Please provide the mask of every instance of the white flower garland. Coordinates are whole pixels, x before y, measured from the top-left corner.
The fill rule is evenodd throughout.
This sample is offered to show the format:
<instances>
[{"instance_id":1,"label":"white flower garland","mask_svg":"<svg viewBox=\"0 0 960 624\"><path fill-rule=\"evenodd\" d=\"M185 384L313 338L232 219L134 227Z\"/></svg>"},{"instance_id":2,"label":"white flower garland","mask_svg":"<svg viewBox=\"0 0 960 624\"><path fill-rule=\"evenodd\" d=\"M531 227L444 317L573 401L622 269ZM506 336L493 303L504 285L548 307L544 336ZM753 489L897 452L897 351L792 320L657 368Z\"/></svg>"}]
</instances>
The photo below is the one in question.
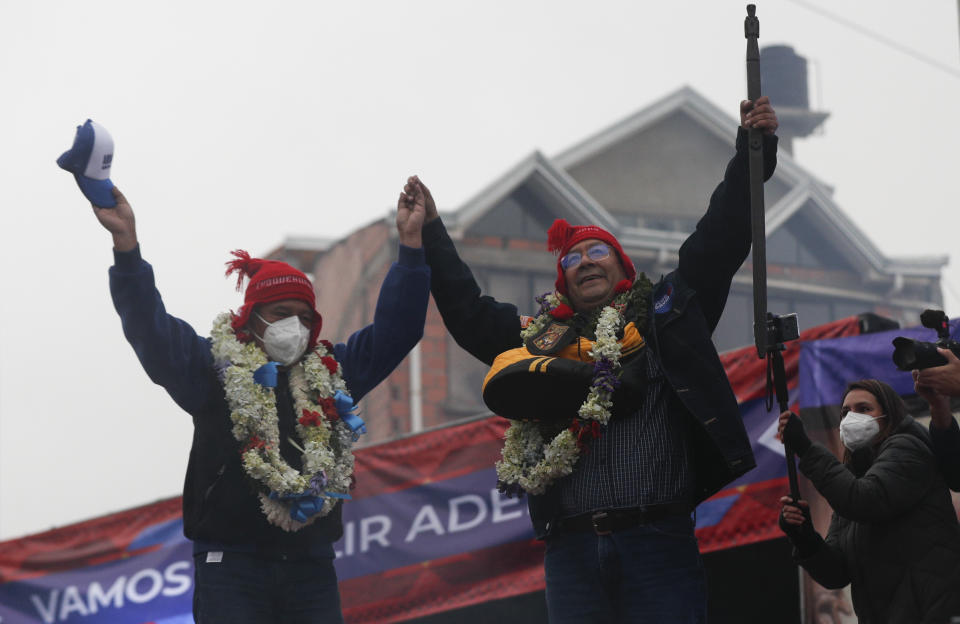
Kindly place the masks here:
<instances>
[{"instance_id":1,"label":"white flower garland","mask_svg":"<svg viewBox=\"0 0 960 624\"><path fill-rule=\"evenodd\" d=\"M241 444L241 460L245 472L261 486L260 496L261 507L269 522L287 531L297 531L329 513L340 499L326 496L320 511L302 523L290 516L291 503L280 498L270 498L270 492L282 497L304 494L311 490L311 480L321 475L325 476L324 492L344 494L348 493L354 468L354 458L351 450L354 439L353 432L341 417L331 423L323 414L323 408L315 399L332 399L337 390L349 395L338 362L335 374L329 371L322 358L334 358L322 343L289 370L289 384L294 403L297 434L301 444L303 472L293 469L279 453L279 424L274 391L255 382L253 373L268 362L265 353L253 342L243 344L237 339L231 326L231 313L218 315L211 332L213 358L218 369L223 370L223 383L233 425L232 434ZM306 424L300 420L304 410L319 415Z\"/></svg>"},{"instance_id":2,"label":"white flower garland","mask_svg":"<svg viewBox=\"0 0 960 624\"><path fill-rule=\"evenodd\" d=\"M517 487L530 494L542 494L555 481L570 474L579 458L580 452L576 436L570 428L565 428L547 444L544 440L537 422L512 421L507 431L501 460L496 463L498 481L509 490ZM617 333L624 325L623 309L626 303L616 300L602 309L595 330L596 339L589 355L596 361L606 360L614 374L619 370L622 346L617 339ZM612 392L602 385L594 382L578 412L579 419L606 425L611 417ZM560 294L554 293L543 298L546 309L521 333L524 342L538 334L552 319L548 311L565 302Z\"/></svg>"}]
</instances>

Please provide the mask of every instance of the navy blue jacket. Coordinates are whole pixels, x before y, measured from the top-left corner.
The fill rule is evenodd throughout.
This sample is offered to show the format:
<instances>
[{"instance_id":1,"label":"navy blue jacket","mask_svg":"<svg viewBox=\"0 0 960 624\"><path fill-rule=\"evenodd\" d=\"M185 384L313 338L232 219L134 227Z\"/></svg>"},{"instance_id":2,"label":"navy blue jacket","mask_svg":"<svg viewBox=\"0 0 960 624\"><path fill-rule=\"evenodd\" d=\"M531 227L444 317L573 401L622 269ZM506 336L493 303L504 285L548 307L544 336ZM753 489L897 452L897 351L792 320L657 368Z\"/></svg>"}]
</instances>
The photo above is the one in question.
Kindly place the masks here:
<instances>
[{"instance_id":1,"label":"navy blue jacket","mask_svg":"<svg viewBox=\"0 0 960 624\"><path fill-rule=\"evenodd\" d=\"M168 314L154 283L152 267L140 257L139 248L127 253L115 252L115 264L110 270L110 286L114 305L121 319L125 335L151 380L165 388L176 403L193 417L194 433L183 491L184 534L192 540L223 545L236 544L285 553L330 553L329 545L342 535L341 509L339 505L325 517L292 534L268 523L259 506L258 496L242 470L238 442L234 439L224 390L214 369L210 339L198 336L189 324ZM381 288L373 323L351 335L345 343L335 344L334 351L353 399L358 401L388 375L422 337L429 294L430 273L422 250L400 246L399 261L393 264ZM279 380L276 396L281 431L294 429L293 403L284 374Z\"/></svg>"},{"instance_id":2,"label":"navy blue jacket","mask_svg":"<svg viewBox=\"0 0 960 624\"><path fill-rule=\"evenodd\" d=\"M751 238L746 131L738 130L735 155L729 163L723 179L712 194L708 210L679 250L679 266L653 287L647 342L658 356L667 381L671 414L686 420L695 478L696 502L700 502L755 466L755 461L736 401L711 338L723 311L733 277L749 253ZM488 365L503 351L521 346L519 314L515 305L499 302L482 294L469 269L460 258L440 219L435 220L424 226L423 238L427 261L432 271L432 293L448 330L460 346ZM529 508L537 536L547 536L560 508L558 488L550 488L542 495L529 497ZM775 169L777 137L765 137L765 178L769 178ZM617 401L632 401L628 409L637 409L643 396L637 392L632 397L617 393L614 408L617 413L623 410Z\"/></svg>"}]
</instances>

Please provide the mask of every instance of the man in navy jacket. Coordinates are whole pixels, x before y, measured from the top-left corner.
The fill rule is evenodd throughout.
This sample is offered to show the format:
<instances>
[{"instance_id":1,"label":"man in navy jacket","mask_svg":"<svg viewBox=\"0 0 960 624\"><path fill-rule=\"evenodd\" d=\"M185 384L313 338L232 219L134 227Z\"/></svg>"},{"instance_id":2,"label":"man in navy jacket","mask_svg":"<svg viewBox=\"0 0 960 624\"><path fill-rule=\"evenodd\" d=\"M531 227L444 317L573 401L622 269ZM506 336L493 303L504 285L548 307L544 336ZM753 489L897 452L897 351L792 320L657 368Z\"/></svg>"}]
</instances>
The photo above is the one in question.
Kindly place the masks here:
<instances>
[{"instance_id":1,"label":"man in navy jacket","mask_svg":"<svg viewBox=\"0 0 960 624\"><path fill-rule=\"evenodd\" d=\"M126 336L148 375L193 417L194 433L183 493L184 532L194 543L195 572L194 617L199 624L342 622L332 544L342 534L341 503L349 497L353 468L352 443L364 428L354 411L356 402L385 378L422 337L431 276L420 241L425 208L422 194L398 202L399 257L383 281L373 323L336 345L319 338L322 320L316 308L313 286L303 273L282 262L254 258L238 250L227 271L249 279L243 307L217 317L210 338L201 337L185 322L166 313L150 265L141 258L131 206L115 188L115 208L93 207L97 218L113 236L115 263L110 270L110 289Z\"/></svg>"}]
</instances>

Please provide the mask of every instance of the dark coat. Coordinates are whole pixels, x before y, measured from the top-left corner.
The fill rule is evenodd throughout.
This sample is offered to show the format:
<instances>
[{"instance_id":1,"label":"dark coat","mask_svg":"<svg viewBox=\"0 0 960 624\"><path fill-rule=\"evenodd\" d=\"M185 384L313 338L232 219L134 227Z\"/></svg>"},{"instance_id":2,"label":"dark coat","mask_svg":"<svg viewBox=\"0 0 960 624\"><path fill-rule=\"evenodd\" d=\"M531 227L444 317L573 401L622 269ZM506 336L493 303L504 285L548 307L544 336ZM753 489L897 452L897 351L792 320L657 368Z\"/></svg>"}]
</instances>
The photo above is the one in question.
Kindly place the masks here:
<instances>
[{"instance_id":1,"label":"dark coat","mask_svg":"<svg viewBox=\"0 0 960 624\"><path fill-rule=\"evenodd\" d=\"M341 505L337 505L330 513L298 531L291 533L269 523L261 510L258 495L243 470L223 388L215 369L209 339L198 336L189 324L167 313L155 283L152 267L142 259L138 248L128 252L115 252L115 264L110 270L111 293L126 336L151 380L164 387L179 406L193 416L194 432L183 492L184 533L201 549L207 544L220 551L226 546L255 546L265 552L332 555L331 544L342 535ZM373 323L351 335L346 342L335 345L333 350L344 371L344 381L356 402L386 377L421 337L428 299L429 272L418 249L400 247L400 260L392 266L382 285ZM285 373L280 374L276 399L281 441L286 439L295 429L296 417ZM299 456L286 457L296 465Z\"/></svg>"},{"instance_id":2,"label":"dark coat","mask_svg":"<svg viewBox=\"0 0 960 624\"><path fill-rule=\"evenodd\" d=\"M929 431L933 442L934 452L937 458L938 465L945 478L947 485L951 490L960 492L960 427L955 419L951 419L950 426L944 430L939 429L931 423Z\"/></svg>"},{"instance_id":3,"label":"dark coat","mask_svg":"<svg viewBox=\"0 0 960 624\"><path fill-rule=\"evenodd\" d=\"M947 623L952 615L960 615L960 525L944 480L937 468L927 431L907 415L907 419L874 451L864 450L868 455L856 470L843 464L823 446L814 443L801 457L799 467L834 510L826 540L820 540L797 560L817 582L831 590L851 585L853 602L860 624L891 623Z\"/></svg>"},{"instance_id":4,"label":"dark coat","mask_svg":"<svg viewBox=\"0 0 960 624\"><path fill-rule=\"evenodd\" d=\"M645 339L657 355L668 383L668 399L671 412L686 425L693 464L697 504L755 466L753 453L733 394L711 338L725 305L732 279L749 252L751 239L746 131L738 131L736 153L727 166L724 178L710 198L709 209L679 250L679 267L654 286L649 307L651 322ZM462 261L439 218L424 226L423 238L427 261L431 269L431 289L446 327L459 345L480 360L490 365L500 353L521 346L521 324L516 306L483 296L468 267ZM554 486L542 495L528 497L531 516L538 538L547 535L560 510L559 491ZM776 162L776 137L765 137L765 177L772 175ZM620 395L614 397L614 411L620 412L619 400L634 401L630 408L637 409L639 398Z\"/></svg>"}]
</instances>

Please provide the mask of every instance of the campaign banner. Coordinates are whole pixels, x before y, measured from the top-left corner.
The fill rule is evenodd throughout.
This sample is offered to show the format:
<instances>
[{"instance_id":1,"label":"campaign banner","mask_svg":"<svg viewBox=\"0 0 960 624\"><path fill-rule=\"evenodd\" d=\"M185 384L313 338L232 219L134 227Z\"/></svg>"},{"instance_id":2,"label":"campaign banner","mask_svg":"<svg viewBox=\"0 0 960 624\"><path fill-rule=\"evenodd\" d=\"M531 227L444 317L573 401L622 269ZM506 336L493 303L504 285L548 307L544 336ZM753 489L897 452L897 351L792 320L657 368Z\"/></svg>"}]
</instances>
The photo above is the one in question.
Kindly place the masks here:
<instances>
[{"instance_id":1,"label":"campaign banner","mask_svg":"<svg viewBox=\"0 0 960 624\"><path fill-rule=\"evenodd\" d=\"M938 340L934 330L921 327L911 327L847 338L822 340L808 346L803 355L801 370L802 399L800 409L837 405L847 383L858 379L873 378L886 382L901 395L913 395L914 391L911 371L899 371L892 360L894 338L901 337L932 343ZM949 323L950 338L955 341L960 339L960 321L953 321Z\"/></svg>"},{"instance_id":2,"label":"campaign banner","mask_svg":"<svg viewBox=\"0 0 960 624\"><path fill-rule=\"evenodd\" d=\"M179 497L0 544L0 624L35 624L124 623L184 624L193 621L190 615L193 589L193 568L190 543L183 537Z\"/></svg>"},{"instance_id":3,"label":"campaign banner","mask_svg":"<svg viewBox=\"0 0 960 624\"><path fill-rule=\"evenodd\" d=\"M388 623L543 589L543 545L534 538L525 500L506 497L496 490L494 463L498 460L507 421L498 417L490 417L364 449L357 453L357 485L353 500L344 507L344 537L335 545L337 569L345 618L352 623Z\"/></svg>"},{"instance_id":4,"label":"campaign banner","mask_svg":"<svg viewBox=\"0 0 960 624\"><path fill-rule=\"evenodd\" d=\"M543 543L534 539L525 499L505 498L496 488L494 464L499 457L507 420L493 416L360 449L356 453L356 487L343 509L344 535L334 546L343 610L347 622L388 624L492 600L543 590ZM183 537L179 497L0 544L0 624L72 624L76 623L175 624L192 621L193 570L190 543ZM696 509L697 533L702 553L780 537L777 521L779 498L787 490L782 445L774 438L777 414L765 406L765 363L751 346L721 356L757 458L758 467ZM825 340L859 333L856 317L807 330L784 352L789 388L797 390L802 352Z\"/></svg>"},{"instance_id":5,"label":"campaign banner","mask_svg":"<svg viewBox=\"0 0 960 624\"><path fill-rule=\"evenodd\" d=\"M507 421L493 417L357 450L356 459L357 486L343 511L344 536L334 545L344 613L348 622L392 622L479 602L543 589L542 545L534 540L525 501L498 493L494 467ZM180 497L0 544L0 624L72 624L77 623L178 624L192 621L193 568L190 542L182 536Z\"/></svg>"}]
</instances>

